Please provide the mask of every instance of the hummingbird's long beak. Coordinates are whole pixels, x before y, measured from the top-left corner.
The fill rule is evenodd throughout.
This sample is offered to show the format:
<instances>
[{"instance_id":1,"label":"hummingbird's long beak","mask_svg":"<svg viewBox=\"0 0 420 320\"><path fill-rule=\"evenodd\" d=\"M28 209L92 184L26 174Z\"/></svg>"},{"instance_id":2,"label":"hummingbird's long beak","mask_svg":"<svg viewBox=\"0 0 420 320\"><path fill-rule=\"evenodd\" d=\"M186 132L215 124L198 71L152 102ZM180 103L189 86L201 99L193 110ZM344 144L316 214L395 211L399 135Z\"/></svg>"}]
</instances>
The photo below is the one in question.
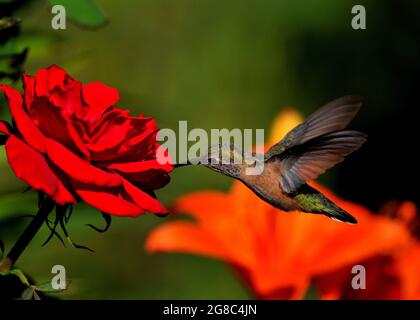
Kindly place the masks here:
<instances>
[{"instance_id":1,"label":"hummingbird's long beak","mask_svg":"<svg viewBox=\"0 0 420 320\"><path fill-rule=\"evenodd\" d=\"M207 163L208 160L209 162L208 155L206 155L201 157L186 160L186 162L179 163L173 164L171 165L175 168L181 167L189 165L195 165L205 163Z\"/></svg>"}]
</instances>

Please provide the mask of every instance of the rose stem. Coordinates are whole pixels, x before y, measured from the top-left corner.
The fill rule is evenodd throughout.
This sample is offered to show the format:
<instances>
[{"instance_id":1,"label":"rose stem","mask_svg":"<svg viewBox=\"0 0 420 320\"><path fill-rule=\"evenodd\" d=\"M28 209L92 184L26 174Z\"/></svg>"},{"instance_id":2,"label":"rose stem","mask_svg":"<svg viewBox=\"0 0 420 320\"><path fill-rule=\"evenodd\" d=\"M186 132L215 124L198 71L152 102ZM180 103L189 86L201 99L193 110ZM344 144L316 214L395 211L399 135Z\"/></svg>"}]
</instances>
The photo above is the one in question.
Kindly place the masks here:
<instances>
[{"instance_id":1,"label":"rose stem","mask_svg":"<svg viewBox=\"0 0 420 320\"><path fill-rule=\"evenodd\" d=\"M8 270L15 264L18 259L32 239L36 234L47 218L49 214L53 209L55 204L50 197L40 200L40 207L36 215L32 220L28 226L21 235L12 248L5 259L0 265L0 272Z\"/></svg>"}]
</instances>

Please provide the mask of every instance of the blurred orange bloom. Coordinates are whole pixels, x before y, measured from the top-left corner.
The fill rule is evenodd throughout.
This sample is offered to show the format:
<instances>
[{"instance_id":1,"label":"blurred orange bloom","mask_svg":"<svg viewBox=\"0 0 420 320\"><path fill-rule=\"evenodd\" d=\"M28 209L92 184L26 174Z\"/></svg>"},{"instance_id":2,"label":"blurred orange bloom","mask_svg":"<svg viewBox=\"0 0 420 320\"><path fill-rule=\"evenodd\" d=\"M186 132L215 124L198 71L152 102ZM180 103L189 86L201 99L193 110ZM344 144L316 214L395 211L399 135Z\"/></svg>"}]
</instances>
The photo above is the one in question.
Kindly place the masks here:
<instances>
[{"instance_id":1,"label":"blurred orange bloom","mask_svg":"<svg viewBox=\"0 0 420 320\"><path fill-rule=\"evenodd\" d=\"M257 298L274 299L299 299L304 297L311 283L317 284L321 298L354 298L345 293L350 285L350 295L359 294L364 290L355 290L351 288L351 269L353 265L365 263L367 270L367 285L376 285L375 281L383 279L371 279L371 274L386 274L388 282L384 283L397 292L394 296L400 293L400 278L414 276L420 265L420 246L411 248L413 240L406 225L386 216L375 215L362 206L341 199L328 190L318 185L312 185L345 210L357 218L359 225L349 225L331 220L323 216L296 212L284 212L271 206L259 198L240 182L235 181L229 192L209 191L195 192L182 197L175 202L171 210L176 213L186 213L194 218L194 221L179 220L162 225L152 232L147 241L146 248L149 252L178 252L198 254L222 260L231 265ZM280 140L285 133L301 121L300 117L293 109L288 109L277 118L269 142L274 143ZM413 295L420 294L420 280L417 286L407 285L402 289ZM408 253L397 259L401 253L408 250L415 253ZM389 276L384 267L391 264ZM411 260L415 256L415 264L411 265Z\"/></svg>"},{"instance_id":2,"label":"blurred orange bloom","mask_svg":"<svg viewBox=\"0 0 420 320\"><path fill-rule=\"evenodd\" d=\"M351 266L347 266L328 274L323 275L315 279L315 282L323 299L410 299L420 299L420 244L416 237L411 235L409 240L401 247L390 256L380 252L377 256L372 257L361 263L367 270L366 290L354 290L351 286ZM397 216L392 221L399 224L408 230L418 226L416 222L417 208L413 203L407 201L399 205L392 203L387 204L381 214Z\"/></svg>"},{"instance_id":3,"label":"blurred orange bloom","mask_svg":"<svg viewBox=\"0 0 420 320\"><path fill-rule=\"evenodd\" d=\"M191 214L197 221L178 221L165 224L157 228L150 236L146 245L149 252L163 251L170 252L185 252L204 255L223 260L233 266L246 281L256 297L271 299L296 299L303 298L312 280L319 276L368 260L379 255L391 255L396 253L398 249L406 245L409 239L409 232L401 225L385 217L375 216L363 207L340 199L324 188L314 186L345 210L354 215L359 221L359 225L348 225L320 216L295 212L286 213L272 207L260 199L240 182L235 182L229 193L207 191L192 193L180 198L173 206L174 212Z\"/></svg>"}]
</instances>

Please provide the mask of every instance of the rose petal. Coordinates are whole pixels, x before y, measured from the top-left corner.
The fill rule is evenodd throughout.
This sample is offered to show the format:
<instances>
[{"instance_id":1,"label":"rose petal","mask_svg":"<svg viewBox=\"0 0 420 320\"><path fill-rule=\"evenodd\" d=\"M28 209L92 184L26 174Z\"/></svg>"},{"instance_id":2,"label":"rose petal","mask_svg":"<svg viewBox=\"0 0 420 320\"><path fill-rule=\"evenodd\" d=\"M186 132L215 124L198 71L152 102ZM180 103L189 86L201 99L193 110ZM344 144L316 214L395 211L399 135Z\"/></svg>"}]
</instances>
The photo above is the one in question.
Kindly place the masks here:
<instances>
[{"instance_id":1,"label":"rose petal","mask_svg":"<svg viewBox=\"0 0 420 320\"><path fill-rule=\"evenodd\" d=\"M147 211L157 214L164 214L168 213L167 209L157 200L148 194L133 185L128 181L122 178L123 183L125 190L135 203L142 208Z\"/></svg>"},{"instance_id":2,"label":"rose petal","mask_svg":"<svg viewBox=\"0 0 420 320\"><path fill-rule=\"evenodd\" d=\"M121 174L125 177L135 185L141 189L150 190L156 190L162 188L170 182L170 177L167 171L161 170L152 170L141 173Z\"/></svg>"},{"instance_id":3,"label":"rose petal","mask_svg":"<svg viewBox=\"0 0 420 320\"><path fill-rule=\"evenodd\" d=\"M168 165L152 164L150 163L143 165L142 162L148 162L150 160L133 163L128 163L126 168L124 163L117 164L105 163L98 163L98 166L107 168L112 170L116 170L123 176L128 180L141 189L147 189L154 190L159 189L163 187L170 182L170 178L169 173L173 167L169 164ZM138 168L138 171L135 169Z\"/></svg>"},{"instance_id":4,"label":"rose petal","mask_svg":"<svg viewBox=\"0 0 420 320\"><path fill-rule=\"evenodd\" d=\"M35 84L35 93L38 97L47 96L48 96L48 73L47 69L41 69L39 70L38 70L35 76L36 81Z\"/></svg>"},{"instance_id":5,"label":"rose petal","mask_svg":"<svg viewBox=\"0 0 420 320\"><path fill-rule=\"evenodd\" d=\"M40 69L33 80L29 76L24 77L24 83L30 89L33 81L35 81L34 87L36 96L40 98L44 98L55 106L61 108L62 112L67 115L72 115L82 111L81 91L82 85L80 81L76 81L67 74L66 71L55 65L53 65L47 69ZM36 101L36 98L31 99L31 93L30 91L27 97L25 91L25 99L28 111L32 109L32 102Z\"/></svg>"},{"instance_id":6,"label":"rose petal","mask_svg":"<svg viewBox=\"0 0 420 320\"><path fill-rule=\"evenodd\" d=\"M109 149L92 154L92 159L99 161L114 161L118 160L118 162L138 161L147 159L149 157L154 157L156 153L155 150L157 146L156 138L157 128L154 121L147 120L137 121L140 119L130 117L130 129L125 140L114 148ZM133 118L137 120L133 122Z\"/></svg>"},{"instance_id":7,"label":"rose petal","mask_svg":"<svg viewBox=\"0 0 420 320\"><path fill-rule=\"evenodd\" d=\"M49 97L49 93L56 88L63 89L65 84L66 79L70 79L73 80L67 73L64 69L61 68L56 65L52 65L47 69L44 68L39 70L36 74L35 79L36 80L35 87L35 92L38 97Z\"/></svg>"},{"instance_id":8,"label":"rose petal","mask_svg":"<svg viewBox=\"0 0 420 320\"><path fill-rule=\"evenodd\" d=\"M51 103L56 106L61 108L62 111L65 115L70 116L77 115L84 112L82 104L81 95L81 90L82 84L77 81L72 81L71 83L67 84L65 89L61 90L55 90L51 92L48 98Z\"/></svg>"},{"instance_id":9,"label":"rose petal","mask_svg":"<svg viewBox=\"0 0 420 320\"><path fill-rule=\"evenodd\" d=\"M95 127L92 133L91 143L89 146L90 151L97 153L103 152L116 147L120 144L124 142L127 137L130 126L130 118L127 111L123 111L119 109L114 108L105 113L102 117L99 124L95 126Z\"/></svg>"},{"instance_id":10,"label":"rose petal","mask_svg":"<svg viewBox=\"0 0 420 320\"><path fill-rule=\"evenodd\" d=\"M158 129L156 122L153 118L141 115L138 117L131 117L131 124L132 126L130 144L133 145L137 145L142 143L147 140L151 139L156 143L156 136Z\"/></svg>"},{"instance_id":11,"label":"rose petal","mask_svg":"<svg viewBox=\"0 0 420 320\"><path fill-rule=\"evenodd\" d=\"M95 189L93 190L88 188L87 186L79 185L77 183L73 183L73 187L74 187L78 195L87 203L93 207L103 212L114 215L120 216L124 216L135 217L145 212L141 207L140 207L132 203L125 199L120 195L111 193L113 191L109 189L101 190Z\"/></svg>"},{"instance_id":12,"label":"rose petal","mask_svg":"<svg viewBox=\"0 0 420 320\"><path fill-rule=\"evenodd\" d=\"M148 160L135 162L117 163L111 163L104 165L109 169L113 169L126 173L137 173L146 171L154 169L155 170L164 170L168 172L172 170L173 169L172 165L168 164L163 165L158 162L158 161L154 159L152 160Z\"/></svg>"},{"instance_id":13,"label":"rose petal","mask_svg":"<svg viewBox=\"0 0 420 320\"><path fill-rule=\"evenodd\" d=\"M56 88L64 89L65 84L67 79L73 80L67 73L65 70L56 65L52 65L47 69L48 77L48 90L51 91Z\"/></svg>"},{"instance_id":14,"label":"rose petal","mask_svg":"<svg viewBox=\"0 0 420 320\"><path fill-rule=\"evenodd\" d=\"M27 75L28 74L24 73L22 75L24 93L25 105L26 111L29 111L32 103L34 99L35 91L35 77Z\"/></svg>"},{"instance_id":15,"label":"rose petal","mask_svg":"<svg viewBox=\"0 0 420 320\"><path fill-rule=\"evenodd\" d=\"M66 203L76 203L76 201L72 194L68 191L64 185L51 168L44 156L25 143L14 135L11 135L5 145L6 150L9 163L14 172L17 177L25 182L34 189L43 191L54 199L54 201L62 205Z\"/></svg>"},{"instance_id":16,"label":"rose petal","mask_svg":"<svg viewBox=\"0 0 420 320\"><path fill-rule=\"evenodd\" d=\"M2 120L0 120L0 134L3 135L10 135L11 133L12 128L11 127L8 123Z\"/></svg>"},{"instance_id":17,"label":"rose petal","mask_svg":"<svg viewBox=\"0 0 420 320\"><path fill-rule=\"evenodd\" d=\"M87 183L99 186L116 186L121 184L121 178L117 175L100 169L94 166L87 161L80 158L61 144L51 139L46 138L47 153L52 162L72 178L80 182Z\"/></svg>"},{"instance_id":18,"label":"rose petal","mask_svg":"<svg viewBox=\"0 0 420 320\"><path fill-rule=\"evenodd\" d=\"M119 99L119 94L117 90L98 82L93 82L83 86L82 91L83 98L86 103L90 108L88 114L85 116L88 121L93 122L109 107L115 104Z\"/></svg>"},{"instance_id":19,"label":"rose petal","mask_svg":"<svg viewBox=\"0 0 420 320\"><path fill-rule=\"evenodd\" d=\"M13 118L17 126L25 141L30 145L39 151L43 153L46 149L45 144L45 138L40 131L35 125L24 110L22 104L22 98L18 91L11 87L6 85L0 85L0 90L3 91L8 100L9 104L9 108Z\"/></svg>"},{"instance_id":20,"label":"rose petal","mask_svg":"<svg viewBox=\"0 0 420 320\"><path fill-rule=\"evenodd\" d=\"M90 153L79 134L73 126L74 122L68 117L63 114L60 109L54 106L44 98L34 101L29 112L30 117L37 126L42 132L45 137L51 138L59 142L78 154L83 154L86 158L90 158Z\"/></svg>"},{"instance_id":21,"label":"rose petal","mask_svg":"<svg viewBox=\"0 0 420 320\"><path fill-rule=\"evenodd\" d=\"M8 138L11 133L12 128L11 127L7 122L0 120L0 145L4 145Z\"/></svg>"},{"instance_id":22,"label":"rose petal","mask_svg":"<svg viewBox=\"0 0 420 320\"><path fill-rule=\"evenodd\" d=\"M166 185L170 181L169 172L173 169L172 165L168 163L164 165L159 164L157 160L147 160L145 161L132 162L120 163L99 163L98 165L112 170L116 170L122 174L123 176L136 185L146 189L159 189Z\"/></svg>"}]
</instances>

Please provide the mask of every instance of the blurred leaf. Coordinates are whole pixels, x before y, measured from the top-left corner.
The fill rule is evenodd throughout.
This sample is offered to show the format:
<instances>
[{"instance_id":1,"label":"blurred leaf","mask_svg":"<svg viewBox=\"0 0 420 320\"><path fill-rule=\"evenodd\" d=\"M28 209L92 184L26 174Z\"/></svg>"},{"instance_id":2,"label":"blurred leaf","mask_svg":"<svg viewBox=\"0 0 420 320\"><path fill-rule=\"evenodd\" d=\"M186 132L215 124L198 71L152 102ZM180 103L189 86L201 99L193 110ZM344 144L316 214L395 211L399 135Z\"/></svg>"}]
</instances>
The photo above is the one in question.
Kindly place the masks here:
<instances>
[{"instance_id":1,"label":"blurred leaf","mask_svg":"<svg viewBox=\"0 0 420 320\"><path fill-rule=\"evenodd\" d=\"M15 81L20 77L21 69L26 58L28 51L28 47L22 48L18 48L16 44L16 38L12 37L10 38L8 37L11 35L5 37L10 39L6 42L0 45L0 79L5 78L10 78ZM5 39L4 31L8 30L2 30L2 21L5 19L0 19L0 35L2 39Z\"/></svg>"},{"instance_id":2,"label":"blurred leaf","mask_svg":"<svg viewBox=\"0 0 420 320\"><path fill-rule=\"evenodd\" d=\"M22 284L23 284L28 287L30 287L30 284L27 278L23 272L22 270L15 268L14 269L10 269L0 272L0 275L5 276L13 275L17 277L18 277Z\"/></svg>"},{"instance_id":3,"label":"blurred leaf","mask_svg":"<svg viewBox=\"0 0 420 320\"><path fill-rule=\"evenodd\" d=\"M17 36L19 32L19 26L20 20L18 19L7 17L2 17L4 18L0 18L0 45L2 45L8 41L8 40Z\"/></svg>"},{"instance_id":4,"label":"blurred leaf","mask_svg":"<svg viewBox=\"0 0 420 320\"><path fill-rule=\"evenodd\" d=\"M20 21L18 19L9 17L5 17L0 19L0 30L1 30L13 27L17 25Z\"/></svg>"},{"instance_id":5,"label":"blurred leaf","mask_svg":"<svg viewBox=\"0 0 420 320\"><path fill-rule=\"evenodd\" d=\"M21 298L23 300L32 300L33 294L34 296L34 289L30 287L29 287L23 291Z\"/></svg>"},{"instance_id":6,"label":"blurred leaf","mask_svg":"<svg viewBox=\"0 0 420 320\"><path fill-rule=\"evenodd\" d=\"M18 51L13 41L9 41L3 45L0 46L0 58L3 58L17 53Z\"/></svg>"},{"instance_id":7,"label":"blurred leaf","mask_svg":"<svg viewBox=\"0 0 420 320\"><path fill-rule=\"evenodd\" d=\"M63 291L61 290L55 290L52 286L51 282L49 282L36 286L32 286L35 290L48 293L50 292Z\"/></svg>"},{"instance_id":8,"label":"blurred leaf","mask_svg":"<svg viewBox=\"0 0 420 320\"><path fill-rule=\"evenodd\" d=\"M22 283L28 286L30 286L30 284L27 278L23 272L22 270L18 269L13 269L8 271L8 274L12 274L16 276L20 279Z\"/></svg>"},{"instance_id":9,"label":"blurred leaf","mask_svg":"<svg viewBox=\"0 0 420 320\"><path fill-rule=\"evenodd\" d=\"M33 296L35 300L41 300L41 299L37 292L34 290L33 292Z\"/></svg>"},{"instance_id":10,"label":"blurred leaf","mask_svg":"<svg viewBox=\"0 0 420 320\"><path fill-rule=\"evenodd\" d=\"M36 285L31 286L37 291L38 291L46 293L59 293L64 291L67 290L71 282L72 281L68 280L66 282L66 288L64 289L54 289L51 282L47 282L43 284L35 286Z\"/></svg>"},{"instance_id":11,"label":"blurred leaf","mask_svg":"<svg viewBox=\"0 0 420 320\"><path fill-rule=\"evenodd\" d=\"M66 14L75 22L80 25L85 27L89 27L93 28L102 26L107 22L107 18L103 12L96 4L93 0L47 0L51 6L60 5L64 6L66 10Z\"/></svg>"},{"instance_id":12,"label":"blurred leaf","mask_svg":"<svg viewBox=\"0 0 420 320\"><path fill-rule=\"evenodd\" d=\"M19 37L16 38L15 43L18 52L28 47L30 48L30 55L31 59L38 59L47 56L51 54L51 50L55 44L59 43L62 38L56 33L45 33L34 31L22 33Z\"/></svg>"}]
</instances>

